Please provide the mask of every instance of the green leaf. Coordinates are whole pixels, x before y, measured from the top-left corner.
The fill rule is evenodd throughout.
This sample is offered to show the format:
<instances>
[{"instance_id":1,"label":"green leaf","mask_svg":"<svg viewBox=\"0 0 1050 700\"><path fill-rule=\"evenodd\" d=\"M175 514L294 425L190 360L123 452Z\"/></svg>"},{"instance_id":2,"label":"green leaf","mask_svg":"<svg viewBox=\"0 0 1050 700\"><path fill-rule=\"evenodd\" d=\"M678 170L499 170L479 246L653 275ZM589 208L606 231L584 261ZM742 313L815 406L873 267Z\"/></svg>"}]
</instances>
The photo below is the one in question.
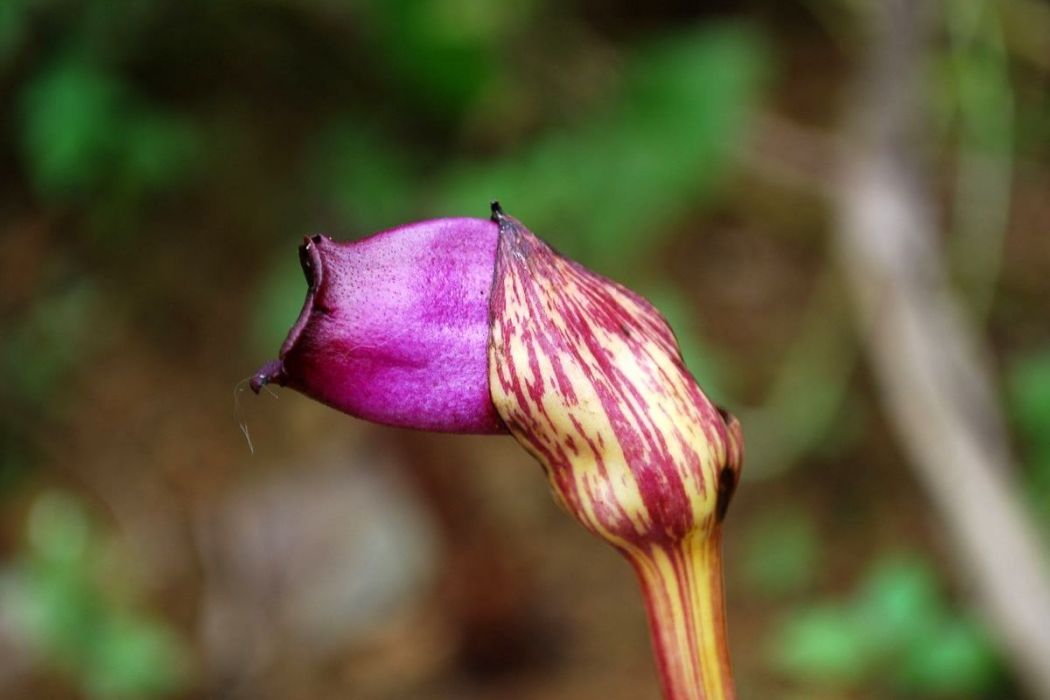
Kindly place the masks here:
<instances>
[{"instance_id":1,"label":"green leaf","mask_svg":"<svg viewBox=\"0 0 1050 700\"><path fill-rule=\"evenodd\" d=\"M863 678L869 667L870 662L868 650L862 637L856 633L856 628L847 609L835 605L822 605L804 609L794 614L783 627L777 641L774 653L774 662L777 667L791 675L803 680L812 680L839 686L846 686L857 682Z\"/></svg>"},{"instance_id":2,"label":"green leaf","mask_svg":"<svg viewBox=\"0 0 1050 700\"><path fill-rule=\"evenodd\" d=\"M919 559L890 557L876 563L869 572L852 606L859 626L873 650L886 654L893 654L904 646L911 646L927 638L942 621L945 611L934 573L928 564Z\"/></svg>"},{"instance_id":3,"label":"green leaf","mask_svg":"<svg viewBox=\"0 0 1050 700\"><path fill-rule=\"evenodd\" d=\"M6 0L0 3L0 70L21 45L27 33L29 3L25 0Z\"/></svg>"},{"instance_id":4,"label":"green leaf","mask_svg":"<svg viewBox=\"0 0 1050 700\"><path fill-rule=\"evenodd\" d=\"M102 549L101 533L92 527L85 509L73 496L61 493L46 493L37 499L30 510L28 546L18 557L0 592L5 609L10 608L12 629L35 653L42 663L63 673L79 685L88 697L110 699L159 697L178 689L186 675L185 655L179 640L162 621L126 608L116 591L106 587L114 583L98 569L98 552Z\"/></svg>"},{"instance_id":5,"label":"green leaf","mask_svg":"<svg viewBox=\"0 0 1050 700\"><path fill-rule=\"evenodd\" d=\"M756 590L770 596L783 596L801 591L812 583L818 566L819 552L819 539L813 520L803 511L778 509L761 517L748 532L745 541L745 556L743 573L748 583Z\"/></svg>"},{"instance_id":6,"label":"green leaf","mask_svg":"<svg viewBox=\"0 0 1050 700\"><path fill-rule=\"evenodd\" d=\"M123 161L121 174L128 188L145 192L160 192L180 181L191 169L199 155L198 138L195 130L191 124L176 117L143 110L132 117L127 124L122 147Z\"/></svg>"},{"instance_id":7,"label":"green leaf","mask_svg":"<svg viewBox=\"0 0 1050 700\"><path fill-rule=\"evenodd\" d=\"M85 671L85 685L89 696L100 699L156 697L169 694L181 685L184 673L184 662L180 645L167 629L157 624L124 615L117 615L108 621L95 643L93 662Z\"/></svg>"},{"instance_id":8,"label":"green leaf","mask_svg":"<svg viewBox=\"0 0 1050 700\"><path fill-rule=\"evenodd\" d=\"M1050 350L1043 351L1014 361L1008 369L1008 392L1012 415L1025 440L1029 442L1042 454L1050 454L1050 430L1046 430L1050 423Z\"/></svg>"},{"instance_id":9,"label":"green leaf","mask_svg":"<svg viewBox=\"0 0 1050 700\"><path fill-rule=\"evenodd\" d=\"M1050 429L1050 351L1046 350L1012 362L1007 371L1008 398L1011 416L1023 442L1030 491L1035 507L1043 516L1044 520L1050 529Z\"/></svg>"},{"instance_id":10,"label":"green leaf","mask_svg":"<svg viewBox=\"0 0 1050 700\"><path fill-rule=\"evenodd\" d=\"M778 667L802 681L836 684L843 689L880 686L908 696L952 694L989 691L1000 676L1000 667L982 628L967 618L953 617L939 589L933 568L921 559L896 555L879 560L869 571L851 601L813 605L793 613L777 635L774 660Z\"/></svg>"},{"instance_id":11,"label":"green leaf","mask_svg":"<svg viewBox=\"0 0 1050 700\"><path fill-rule=\"evenodd\" d=\"M975 694L991 688L1000 675L1000 668L993 650L985 632L978 624L964 619L951 619L921 644L914 645L904 657L902 663L894 664L899 686L911 693L945 695Z\"/></svg>"},{"instance_id":12,"label":"green leaf","mask_svg":"<svg viewBox=\"0 0 1050 700\"><path fill-rule=\"evenodd\" d=\"M46 196L56 198L82 193L97 185L108 171L120 148L120 132L118 128L125 98L123 85L113 76L86 63L73 59L61 61L32 81L22 95L22 145L32 177L39 191Z\"/></svg>"},{"instance_id":13,"label":"green leaf","mask_svg":"<svg viewBox=\"0 0 1050 700\"><path fill-rule=\"evenodd\" d=\"M502 37L527 15L530 2L526 0L510 3L495 3L478 0L386 0L365 5L364 22L374 31L370 50L382 55L390 78L410 95L413 108L425 110L454 124L498 76L499 66L497 48Z\"/></svg>"}]
</instances>

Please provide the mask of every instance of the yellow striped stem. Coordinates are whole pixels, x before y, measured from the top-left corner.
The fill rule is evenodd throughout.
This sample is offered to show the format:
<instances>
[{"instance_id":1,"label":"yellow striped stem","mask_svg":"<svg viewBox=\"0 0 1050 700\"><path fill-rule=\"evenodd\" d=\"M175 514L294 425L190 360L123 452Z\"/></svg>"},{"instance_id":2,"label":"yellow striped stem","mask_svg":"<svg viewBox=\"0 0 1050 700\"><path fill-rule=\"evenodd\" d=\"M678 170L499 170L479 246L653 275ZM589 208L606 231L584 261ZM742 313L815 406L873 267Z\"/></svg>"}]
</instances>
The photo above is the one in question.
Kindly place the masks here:
<instances>
[{"instance_id":1,"label":"yellow striped stem","mask_svg":"<svg viewBox=\"0 0 1050 700\"><path fill-rule=\"evenodd\" d=\"M735 696L728 651L723 596L720 531L695 534L680 542L655 547L648 552L627 554L642 586L663 694L666 700L732 700Z\"/></svg>"}]
</instances>

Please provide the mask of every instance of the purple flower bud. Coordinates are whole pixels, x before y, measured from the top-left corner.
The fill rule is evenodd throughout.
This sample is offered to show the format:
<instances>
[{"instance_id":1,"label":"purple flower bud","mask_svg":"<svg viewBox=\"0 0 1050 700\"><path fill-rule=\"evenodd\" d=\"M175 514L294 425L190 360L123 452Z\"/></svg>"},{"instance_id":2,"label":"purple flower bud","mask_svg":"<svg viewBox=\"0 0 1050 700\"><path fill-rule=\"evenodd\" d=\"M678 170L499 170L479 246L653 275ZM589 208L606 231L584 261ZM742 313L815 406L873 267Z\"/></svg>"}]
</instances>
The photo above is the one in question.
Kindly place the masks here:
<instances>
[{"instance_id":1,"label":"purple flower bud","mask_svg":"<svg viewBox=\"0 0 1050 700\"><path fill-rule=\"evenodd\" d=\"M323 236L310 237L300 248L300 258L309 287L304 308L281 348L278 359L263 366L250 381L254 391L271 382L290 387L346 413L378 423L438 431L470 433L505 433L489 396L487 362L489 300L497 246L498 226L488 220L462 218L433 220L391 229L356 242L340 243Z\"/></svg>"}]
</instances>

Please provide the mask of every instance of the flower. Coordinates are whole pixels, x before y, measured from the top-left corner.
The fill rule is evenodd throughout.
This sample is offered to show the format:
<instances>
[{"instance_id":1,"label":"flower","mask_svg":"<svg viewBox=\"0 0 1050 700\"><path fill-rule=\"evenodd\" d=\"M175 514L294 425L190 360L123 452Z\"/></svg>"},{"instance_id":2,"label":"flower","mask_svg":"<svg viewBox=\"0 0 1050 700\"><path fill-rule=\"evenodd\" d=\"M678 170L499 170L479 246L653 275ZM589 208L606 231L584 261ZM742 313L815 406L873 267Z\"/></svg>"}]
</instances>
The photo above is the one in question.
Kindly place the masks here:
<instances>
[{"instance_id":1,"label":"flower","mask_svg":"<svg viewBox=\"0 0 1050 700\"><path fill-rule=\"evenodd\" d=\"M665 697L669 700L727 699L734 697L725 635L721 571L720 527L739 478L744 446L738 421L708 400L688 370L669 324L645 298L559 254L494 204L492 220L441 219L400 227L351 244L309 237L299 252L310 288L303 312L281 349L279 359L264 366L250 382L255 391L268 381L290 386L333 407L376 422L434 430L483 433L508 432L542 464L556 500L585 527L620 550L634 567L644 591Z\"/></svg>"}]
</instances>

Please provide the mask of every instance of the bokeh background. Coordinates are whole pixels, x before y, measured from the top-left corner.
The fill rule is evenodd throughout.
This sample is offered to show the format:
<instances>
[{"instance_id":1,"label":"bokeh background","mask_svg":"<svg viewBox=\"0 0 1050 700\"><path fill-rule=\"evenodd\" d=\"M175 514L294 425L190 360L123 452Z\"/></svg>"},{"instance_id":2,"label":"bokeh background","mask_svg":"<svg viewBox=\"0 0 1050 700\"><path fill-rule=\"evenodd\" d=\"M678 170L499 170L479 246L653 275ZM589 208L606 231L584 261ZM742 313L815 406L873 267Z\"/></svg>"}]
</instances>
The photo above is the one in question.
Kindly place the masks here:
<instances>
[{"instance_id":1,"label":"bokeh background","mask_svg":"<svg viewBox=\"0 0 1050 700\"><path fill-rule=\"evenodd\" d=\"M709 394L742 418L748 447L745 475L725 528L730 636L741 698L1050 698L1046 672L1050 502L1050 5L1040 0L710 0L516 0L258 0L253 2L1 0L0 26L0 698L657 699L642 605L627 565L555 508L539 470L510 439L430 435L365 425L283 390L251 396L242 380L275 353L306 292L295 249L308 232L351 238L417 218L486 214L491 198L564 251L651 296L677 329L689 364Z\"/></svg>"}]
</instances>

